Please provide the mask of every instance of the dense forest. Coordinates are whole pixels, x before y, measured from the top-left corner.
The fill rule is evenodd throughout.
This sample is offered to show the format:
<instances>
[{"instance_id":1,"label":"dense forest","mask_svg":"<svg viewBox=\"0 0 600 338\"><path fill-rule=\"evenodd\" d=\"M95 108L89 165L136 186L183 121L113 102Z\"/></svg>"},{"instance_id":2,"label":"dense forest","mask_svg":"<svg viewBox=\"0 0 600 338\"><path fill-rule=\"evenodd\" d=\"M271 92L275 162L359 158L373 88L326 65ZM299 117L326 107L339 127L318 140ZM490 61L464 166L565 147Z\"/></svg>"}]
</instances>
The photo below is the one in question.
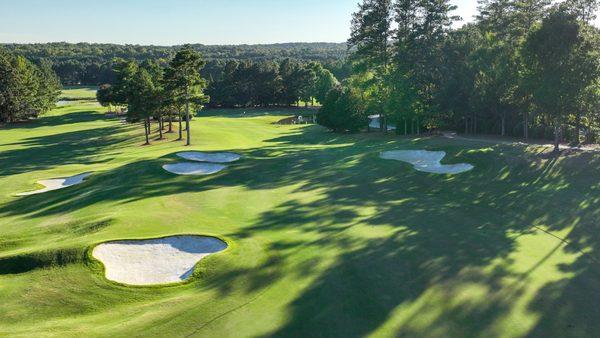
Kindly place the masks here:
<instances>
[{"instance_id":1,"label":"dense forest","mask_svg":"<svg viewBox=\"0 0 600 338\"><path fill-rule=\"evenodd\" d=\"M54 107L60 93L61 86L56 74L53 72L49 63L45 62L34 63L22 56L18 56L8 52L4 51L0 48L0 123L8 123L36 118Z\"/></svg>"},{"instance_id":2,"label":"dense forest","mask_svg":"<svg viewBox=\"0 0 600 338\"><path fill-rule=\"evenodd\" d=\"M399 0L364 0L353 15L351 36L348 43L352 50L353 75L328 96L319 117L320 123L335 131L356 131L366 127L369 114L379 114L380 128L386 132L389 126L395 126L396 133L407 134L443 129L475 134L481 133L541 138L554 138L556 146L561 139L578 144L582 142L597 142L600 132L600 31L591 24L598 5L597 0L568 0L555 5L548 0L480 0L476 21L457 29L452 26L459 18L450 15L454 9L449 0L429 1Z\"/></svg>"},{"instance_id":3,"label":"dense forest","mask_svg":"<svg viewBox=\"0 0 600 338\"><path fill-rule=\"evenodd\" d=\"M324 68L321 63L315 62L304 63L290 59L285 59L280 62L269 61L257 62L245 62L231 61L227 62L221 74L218 78L211 81L207 92L210 97L210 105L219 107L288 106L302 101L307 105L312 105L316 102L322 102L330 90L338 85L338 80L329 70Z\"/></svg>"},{"instance_id":4,"label":"dense forest","mask_svg":"<svg viewBox=\"0 0 600 338\"><path fill-rule=\"evenodd\" d=\"M97 85L115 82L115 75L113 69L119 59L139 61L154 60L164 64L174 57L176 53L183 46L151 46L83 43L48 43L44 44L6 44L0 45L13 53L24 56L32 61L49 63L60 78L63 85ZM269 61L278 62L287 58L301 62L308 62L315 61L321 63L338 78L346 78L351 70L345 61L347 54L347 46L343 43L285 43L266 45L214 45L210 46L197 44L190 46L195 50L201 53L206 62L202 75L207 79L220 77L223 69L228 61L260 63Z\"/></svg>"}]
</instances>

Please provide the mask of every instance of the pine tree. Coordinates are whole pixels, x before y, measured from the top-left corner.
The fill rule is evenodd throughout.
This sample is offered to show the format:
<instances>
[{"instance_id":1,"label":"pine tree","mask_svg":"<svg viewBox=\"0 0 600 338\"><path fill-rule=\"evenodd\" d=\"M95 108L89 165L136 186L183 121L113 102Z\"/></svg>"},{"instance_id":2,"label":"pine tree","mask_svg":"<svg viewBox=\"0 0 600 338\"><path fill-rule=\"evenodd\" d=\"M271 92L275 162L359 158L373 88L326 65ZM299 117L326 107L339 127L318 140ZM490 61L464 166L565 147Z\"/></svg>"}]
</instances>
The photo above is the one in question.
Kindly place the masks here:
<instances>
[{"instance_id":1,"label":"pine tree","mask_svg":"<svg viewBox=\"0 0 600 338\"><path fill-rule=\"evenodd\" d=\"M433 1L423 0L418 1L406 0L400 0L395 3L395 19L398 26L394 39L394 49L395 53L394 66L394 82L390 86L396 89L391 96L396 97L401 97L396 105L398 114L396 120L406 120L409 116L416 121L416 132L419 133L421 122L437 109L434 101L434 97L441 80L442 54L443 45L452 23L459 18L449 15L457 7L450 4L449 0L437 0ZM398 105L409 105L409 109L398 107Z\"/></svg>"},{"instance_id":2,"label":"pine tree","mask_svg":"<svg viewBox=\"0 0 600 338\"><path fill-rule=\"evenodd\" d=\"M389 74L389 67L391 59L390 48L390 43L393 33L391 28L392 22L392 0L364 0L357 12L353 14L351 29L351 36L348 42L349 47L354 48L351 58L355 64L356 69L361 72L372 72L374 75L375 87L380 93L377 97L380 117L380 129L387 132L387 119L385 98L389 96L387 92L386 80Z\"/></svg>"},{"instance_id":3,"label":"pine tree","mask_svg":"<svg viewBox=\"0 0 600 338\"><path fill-rule=\"evenodd\" d=\"M203 93L207 85L206 81L201 77L200 72L206 64L201 55L190 46L184 46L175 56L171 61L165 73L165 85L170 95L180 102L185 103L186 125L186 130L187 136L186 141L186 145L191 145L190 118L191 117L190 108L193 107L201 108L204 103L208 102L209 98Z\"/></svg>"},{"instance_id":4,"label":"pine tree","mask_svg":"<svg viewBox=\"0 0 600 338\"><path fill-rule=\"evenodd\" d=\"M541 26L530 34L523 49L528 71L526 80L534 102L551 122L554 128L555 140L555 151L559 150L560 131L569 114L578 110L581 98L586 89L596 81L599 75L598 59L594 52L594 46L584 38L581 32L581 28L576 16L559 7L549 16L543 20Z\"/></svg>"}]
</instances>

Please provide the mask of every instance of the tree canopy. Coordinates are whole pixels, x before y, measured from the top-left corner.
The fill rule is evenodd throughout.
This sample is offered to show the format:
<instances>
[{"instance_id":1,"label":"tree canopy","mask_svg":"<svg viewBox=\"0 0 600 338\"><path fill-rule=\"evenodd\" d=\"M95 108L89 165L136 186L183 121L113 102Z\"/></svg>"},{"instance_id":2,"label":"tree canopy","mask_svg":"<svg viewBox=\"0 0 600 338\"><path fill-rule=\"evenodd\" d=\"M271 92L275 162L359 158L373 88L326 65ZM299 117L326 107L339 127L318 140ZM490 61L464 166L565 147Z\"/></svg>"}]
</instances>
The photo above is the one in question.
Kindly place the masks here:
<instances>
[{"instance_id":1,"label":"tree canopy","mask_svg":"<svg viewBox=\"0 0 600 338\"><path fill-rule=\"evenodd\" d=\"M395 0L363 0L354 14L348 44L352 47L349 58L353 66L351 76L343 81L344 89L336 89L337 95L356 90L367 113L381 116L381 129L387 132L386 123L394 123L398 133L416 133L441 129L452 129L461 132L544 138L567 139L579 144L582 131L587 143L597 139L600 134L598 111L593 105L598 102L600 31L590 24L598 8L597 0L571 0L556 4L546 0L480 0L476 22L453 29L453 24L458 18L450 14L455 7L447 0L427 1ZM321 111L325 115L346 110L327 106ZM319 120L332 130L346 130L332 125L326 117ZM324 101L329 105L339 101L329 97Z\"/></svg>"},{"instance_id":2,"label":"tree canopy","mask_svg":"<svg viewBox=\"0 0 600 338\"><path fill-rule=\"evenodd\" d=\"M42 62L35 64L23 57L5 51L0 48L0 123L7 123L34 118L48 111L54 107L59 96L61 87L58 79L48 63Z\"/></svg>"}]
</instances>

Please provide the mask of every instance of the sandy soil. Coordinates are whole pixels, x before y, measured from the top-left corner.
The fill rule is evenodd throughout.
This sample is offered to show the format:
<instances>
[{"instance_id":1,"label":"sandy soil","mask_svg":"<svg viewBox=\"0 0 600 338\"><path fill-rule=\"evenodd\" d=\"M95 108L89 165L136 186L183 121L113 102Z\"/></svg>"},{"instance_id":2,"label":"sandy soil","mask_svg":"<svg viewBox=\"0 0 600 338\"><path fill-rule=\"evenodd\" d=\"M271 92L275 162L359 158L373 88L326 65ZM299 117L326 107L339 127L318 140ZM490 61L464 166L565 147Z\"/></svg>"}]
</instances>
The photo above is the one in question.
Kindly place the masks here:
<instances>
[{"instance_id":1,"label":"sandy soil","mask_svg":"<svg viewBox=\"0 0 600 338\"><path fill-rule=\"evenodd\" d=\"M228 152L216 153L192 152L183 152L176 155L187 160L194 161L204 162L219 163L228 163L237 161L242 157L238 154Z\"/></svg>"},{"instance_id":2,"label":"sandy soil","mask_svg":"<svg viewBox=\"0 0 600 338\"><path fill-rule=\"evenodd\" d=\"M184 162L180 162L182 163L168 164L163 166L163 169L177 175L208 175L217 173L228 167L220 164L208 163L200 163Z\"/></svg>"},{"instance_id":3,"label":"sandy soil","mask_svg":"<svg viewBox=\"0 0 600 338\"><path fill-rule=\"evenodd\" d=\"M441 164L441 160L446 156L446 152L440 151L412 150L398 150L394 151L388 151L380 153L380 157L384 159L395 160L411 163L416 170L424 172L440 174L459 174L473 169L474 167L470 164L465 163L455 164Z\"/></svg>"},{"instance_id":4,"label":"sandy soil","mask_svg":"<svg viewBox=\"0 0 600 338\"><path fill-rule=\"evenodd\" d=\"M18 196L24 196L37 194L44 193L50 191L57 190L65 188L82 183L85 179L91 175L91 173L85 173L77 175L71 177L43 180L37 181L37 183L45 186L45 188L39 189L34 191L30 191L16 194Z\"/></svg>"},{"instance_id":5,"label":"sandy soil","mask_svg":"<svg viewBox=\"0 0 600 338\"><path fill-rule=\"evenodd\" d=\"M222 251L227 248L227 244L217 238L201 236L174 236L165 238L146 240L128 240L103 243L94 248L92 255L104 264L107 279L118 282L131 285L150 285L180 282L187 279L192 275L195 265L202 259L208 255Z\"/></svg>"}]
</instances>

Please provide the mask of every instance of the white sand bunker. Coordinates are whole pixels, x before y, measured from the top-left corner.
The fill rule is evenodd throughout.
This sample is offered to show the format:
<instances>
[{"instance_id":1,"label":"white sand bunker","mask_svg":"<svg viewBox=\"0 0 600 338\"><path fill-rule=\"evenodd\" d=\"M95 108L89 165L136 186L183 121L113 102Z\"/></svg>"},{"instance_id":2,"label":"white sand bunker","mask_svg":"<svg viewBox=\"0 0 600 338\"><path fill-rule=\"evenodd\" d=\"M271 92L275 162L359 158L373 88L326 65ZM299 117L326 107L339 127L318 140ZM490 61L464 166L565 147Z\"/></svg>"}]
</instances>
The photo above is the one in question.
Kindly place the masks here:
<instances>
[{"instance_id":1,"label":"white sand bunker","mask_svg":"<svg viewBox=\"0 0 600 338\"><path fill-rule=\"evenodd\" d=\"M179 175L208 175L216 173L221 171L228 167L220 164L208 163L200 163L182 162L179 163L163 165L163 169L172 173Z\"/></svg>"},{"instance_id":2,"label":"white sand bunker","mask_svg":"<svg viewBox=\"0 0 600 338\"><path fill-rule=\"evenodd\" d=\"M44 180L37 181L37 183L45 186L45 188L33 191L18 193L17 196L24 196L38 194L50 191L57 190L65 188L82 183L85 179L91 175L91 173L85 173L65 178L61 178Z\"/></svg>"},{"instance_id":3,"label":"white sand bunker","mask_svg":"<svg viewBox=\"0 0 600 338\"><path fill-rule=\"evenodd\" d=\"M184 281L192 275L195 265L206 256L225 250L228 246L225 242L216 238L203 236L174 236L165 238L146 240L134 240L107 242L99 245L94 248L92 255L104 264L107 279L117 282L132 285L143 285L166 284Z\"/></svg>"},{"instance_id":4,"label":"white sand bunker","mask_svg":"<svg viewBox=\"0 0 600 338\"><path fill-rule=\"evenodd\" d=\"M227 152L217 153L192 152L183 152L176 155L187 160L194 161L204 162L221 163L228 163L238 161L241 157L239 154Z\"/></svg>"},{"instance_id":5,"label":"white sand bunker","mask_svg":"<svg viewBox=\"0 0 600 338\"><path fill-rule=\"evenodd\" d=\"M412 164L416 170L424 172L442 174L458 174L474 169L473 165L465 163L444 165L439 162L447 155L444 151L407 150L398 150L396 151L388 151L380 153L380 157L384 159L397 160Z\"/></svg>"}]
</instances>

